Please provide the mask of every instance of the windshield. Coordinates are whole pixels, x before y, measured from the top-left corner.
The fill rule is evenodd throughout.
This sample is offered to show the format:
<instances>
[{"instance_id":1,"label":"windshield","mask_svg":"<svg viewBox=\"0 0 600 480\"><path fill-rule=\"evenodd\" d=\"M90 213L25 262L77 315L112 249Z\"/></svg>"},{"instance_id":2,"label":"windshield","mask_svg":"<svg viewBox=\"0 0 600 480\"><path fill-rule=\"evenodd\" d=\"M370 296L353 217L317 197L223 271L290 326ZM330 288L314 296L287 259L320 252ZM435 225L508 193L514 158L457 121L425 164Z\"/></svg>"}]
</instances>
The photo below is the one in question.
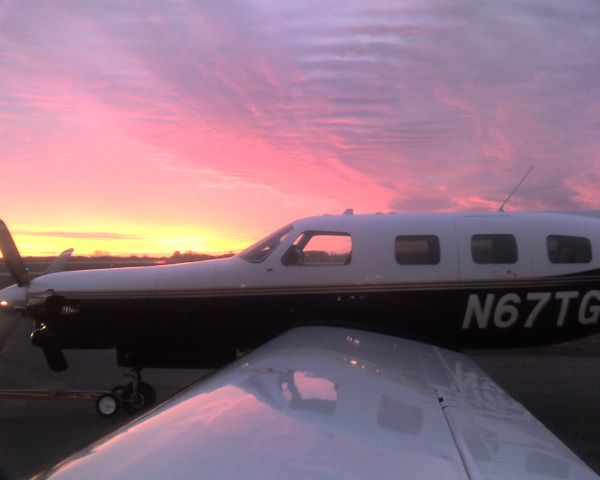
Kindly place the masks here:
<instances>
[{"instance_id":1,"label":"windshield","mask_svg":"<svg viewBox=\"0 0 600 480\"><path fill-rule=\"evenodd\" d=\"M266 259L279 245L293 229L293 225L288 225L263 239L244 250L238 255L243 259L252 263L259 263Z\"/></svg>"}]
</instances>

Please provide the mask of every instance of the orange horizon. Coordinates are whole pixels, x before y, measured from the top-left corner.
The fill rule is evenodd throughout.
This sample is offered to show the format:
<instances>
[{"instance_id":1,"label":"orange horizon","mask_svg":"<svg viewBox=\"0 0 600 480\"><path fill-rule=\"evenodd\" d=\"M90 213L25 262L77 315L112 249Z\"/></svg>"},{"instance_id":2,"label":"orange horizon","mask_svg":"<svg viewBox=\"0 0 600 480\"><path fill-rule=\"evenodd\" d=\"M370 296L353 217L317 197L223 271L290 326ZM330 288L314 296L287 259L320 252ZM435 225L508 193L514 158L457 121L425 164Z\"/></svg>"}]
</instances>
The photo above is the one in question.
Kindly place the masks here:
<instances>
[{"instance_id":1,"label":"orange horizon","mask_svg":"<svg viewBox=\"0 0 600 480\"><path fill-rule=\"evenodd\" d=\"M194 242L190 240L184 241L167 237L163 239L157 238L148 239L148 235L141 239L105 240L94 238L67 238L59 236L40 237L39 235L31 235L14 233L13 238L21 255L25 257L54 256L70 247L74 249L74 256L86 256L90 257L107 255L117 257L137 256L170 257L176 252L184 253L191 252L196 254L219 255L239 252L251 244L252 240L245 242L224 242L220 244L204 239Z\"/></svg>"}]
</instances>

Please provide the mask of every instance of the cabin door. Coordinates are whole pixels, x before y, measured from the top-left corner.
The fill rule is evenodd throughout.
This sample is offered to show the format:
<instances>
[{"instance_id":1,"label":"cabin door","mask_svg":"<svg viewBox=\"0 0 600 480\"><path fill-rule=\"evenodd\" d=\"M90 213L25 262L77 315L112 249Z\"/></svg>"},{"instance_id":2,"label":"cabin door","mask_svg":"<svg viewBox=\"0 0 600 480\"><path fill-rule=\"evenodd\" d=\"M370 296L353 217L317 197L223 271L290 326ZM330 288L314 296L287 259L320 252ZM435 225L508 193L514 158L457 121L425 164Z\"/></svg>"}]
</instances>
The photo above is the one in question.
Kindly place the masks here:
<instances>
[{"instance_id":1,"label":"cabin door","mask_svg":"<svg viewBox=\"0 0 600 480\"><path fill-rule=\"evenodd\" d=\"M475 215L457 218L456 225L461 281L490 279L505 280L527 277L531 275L529 246L524 225L509 215L504 216L500 215L487 216L481 215Z\"/></svg>"}]
</instances>

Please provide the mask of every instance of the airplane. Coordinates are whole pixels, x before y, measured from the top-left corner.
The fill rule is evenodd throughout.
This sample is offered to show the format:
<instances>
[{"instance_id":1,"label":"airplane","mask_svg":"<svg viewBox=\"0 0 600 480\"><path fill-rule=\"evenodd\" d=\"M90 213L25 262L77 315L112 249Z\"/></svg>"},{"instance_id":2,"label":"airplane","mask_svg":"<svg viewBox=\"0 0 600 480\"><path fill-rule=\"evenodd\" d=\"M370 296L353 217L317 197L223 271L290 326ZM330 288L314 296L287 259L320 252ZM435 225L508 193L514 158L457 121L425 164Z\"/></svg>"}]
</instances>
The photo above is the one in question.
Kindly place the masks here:
<instances>
[{"instance_id":1,"label":"airplane","mask_svg":"<svg viewBox=\"0 0 600 480\"><path fill-rule=\"evenodd\" d=\"M290 223L231 258L172 265L60 272L68 253L47 274L31 279L5 224L0 223L0 245L7 267L17 283L0 291L0 310L33 318L32 343L43 350L51 370L67 369L63 349L116 349L118 365L132 367L132 383L115 388L115 396L100 413L112 414L119 402L130 412L152 405L156 398L152 387L140 379L143 367L218 367L294 327L314 325L361 329L407 338L447 348L497 348L549 344L599 332L600 302L600 218L582 214L552 213L504 213L376 214L354 215L351 208L342 214L308 217Z\"/></svg>"}]
</instances>

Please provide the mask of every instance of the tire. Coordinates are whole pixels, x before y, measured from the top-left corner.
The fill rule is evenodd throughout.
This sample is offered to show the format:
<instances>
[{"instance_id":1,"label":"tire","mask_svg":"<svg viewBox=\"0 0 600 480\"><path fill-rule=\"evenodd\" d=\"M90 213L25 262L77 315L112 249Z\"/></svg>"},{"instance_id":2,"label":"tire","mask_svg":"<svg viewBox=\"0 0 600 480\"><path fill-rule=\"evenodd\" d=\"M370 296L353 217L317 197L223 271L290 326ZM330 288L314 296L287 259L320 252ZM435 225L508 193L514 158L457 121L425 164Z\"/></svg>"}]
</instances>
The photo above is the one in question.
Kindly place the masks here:
<instances>
[{"instance_id":1,"label":"tire","mask_svg":"<svg viewBox=\"0 0 600 480\"><path fill-rule=\"evenodd\" d=\"M96 410L101 417L108 418L115 416L118 412L120 408L120 402L119 397L111 393L106 393L97 398L96 403Z\"/></svg>"},{"instance_id":2,"label":"tire","mask_svg":"<svg viewBox=\"0 0 600 480\"><path fill-rule=\"evenodd\" d=\"M138 382L137 395L134 394L132 384L127 385L122 392L122 399L123 407L129 414L135 414L145 410L153 406L156 402L156 394L153 388L145 382Z\"/></svg>"}]
</instances>

